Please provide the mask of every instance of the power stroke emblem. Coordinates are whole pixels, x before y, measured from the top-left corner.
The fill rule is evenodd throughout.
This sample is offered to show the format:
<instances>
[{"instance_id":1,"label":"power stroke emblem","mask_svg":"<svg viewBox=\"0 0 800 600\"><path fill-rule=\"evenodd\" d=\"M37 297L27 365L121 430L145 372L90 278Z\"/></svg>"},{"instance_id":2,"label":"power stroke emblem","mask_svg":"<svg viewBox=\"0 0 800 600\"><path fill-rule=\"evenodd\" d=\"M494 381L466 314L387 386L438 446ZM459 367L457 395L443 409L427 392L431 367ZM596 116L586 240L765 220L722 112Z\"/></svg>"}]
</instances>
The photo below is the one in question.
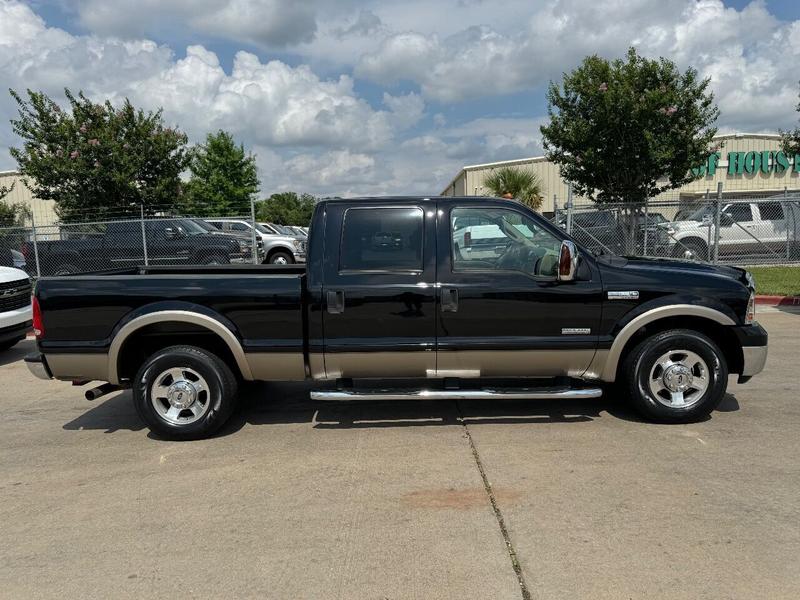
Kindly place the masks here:
<instances>
[{"instance_id":1,"label":"power stroke emblem","mask_svg":"<svg viewBox=\"0 0 800 600\"><path fill-rule=\"evenodd\" d=\"M608 300L635 300L639 299L639 291L608 291Z\"/></svg>"}]
</instances>

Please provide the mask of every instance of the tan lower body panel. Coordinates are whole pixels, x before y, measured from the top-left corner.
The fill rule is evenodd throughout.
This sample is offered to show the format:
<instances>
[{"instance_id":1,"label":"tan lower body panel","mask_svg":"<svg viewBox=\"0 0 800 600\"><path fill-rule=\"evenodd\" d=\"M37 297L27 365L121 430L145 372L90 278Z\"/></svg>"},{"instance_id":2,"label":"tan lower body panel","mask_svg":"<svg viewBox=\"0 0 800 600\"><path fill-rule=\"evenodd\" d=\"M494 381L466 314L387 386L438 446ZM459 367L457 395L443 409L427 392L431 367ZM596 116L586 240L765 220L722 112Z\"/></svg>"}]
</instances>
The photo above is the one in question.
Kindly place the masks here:
<instances>
[{"instance_id":1,"label":"tan lower body panel","mask_svg":"<svg viewBox=\"0 0 800 600\"><path fill-rule=\"evenodd\" d=\"M108 354L100 354L79 353L71 354L48 354L46 356L47 363L54 378L66 380L91 380L108 381L109 375ZM302 353L294 352L292 353L247 353L245 356L255 380L305 380L305 367Z\"/></svg>"},{"instance_id":2,"label":"tan lower body panel","mask_svg":"<svg viewBox=\"0 0 800 600\"><path fill-rule=\"evenodd\" d=\"M108 355L104 353L97 354L91 353L53 354L47 353L46 360L50 371L54 378L62 380L70 380L108 381L109 374L108 363Z\"/></svg>"},{"instance_id":3,"label":"tan lower body panel","mask_svg":"<svg viewBox=\"0 0 800 600\"><path fill-rule=\"evenodd\" d=\"M383 352L332 353L325 354L326 379L347 378L399 378L408 377L413 378L429 376L429 372L436 367L436 352L431 351Z\"/></svg>"},{"instance_id":4,"label":"tan lower body panel","mask_svg":"<svg viewBox=\"0 0 800 600\"><path fill-rule=\"evenodd\" d=\"M267 352L263 353L246 353L245 356L248 363L254 380L272 380L295 381L305 379L305 372L304 357L302 352L280 353Z\"/></svg>"},{"instance_id":5,"label":"tan lower body panel","mask_svg":"<svg viewBox=\"0 0 800 600\"><path fill-rule=\"evenodd\" d=\"M560 376L581 377L589 366L595 354L595 349L585 350L495 350L439 351L438 356L437 376L467 377L545 377Z\"/></svg>"},{"instance_id":6,"label":"tan lower body panel","mask_svg":"<svg viewBox=\"0 0 800 600\"><path fill-rule=\"evenodd\" d=\"M597 350L593 359L584 376L585 379L596 380L602 379L603 371L604 371L609 354L609 350Z\"/></svg>"}]
</instances>

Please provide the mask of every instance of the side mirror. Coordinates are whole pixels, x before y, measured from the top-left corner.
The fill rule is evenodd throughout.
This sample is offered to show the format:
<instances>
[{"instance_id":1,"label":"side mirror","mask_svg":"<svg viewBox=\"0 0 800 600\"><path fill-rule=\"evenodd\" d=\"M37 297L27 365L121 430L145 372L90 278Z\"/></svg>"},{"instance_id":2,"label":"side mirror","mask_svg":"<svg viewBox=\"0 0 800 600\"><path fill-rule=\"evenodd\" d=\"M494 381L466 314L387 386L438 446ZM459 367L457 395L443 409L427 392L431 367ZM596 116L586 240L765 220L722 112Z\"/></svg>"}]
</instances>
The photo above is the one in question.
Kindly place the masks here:
<instances>
[{"instance_id":1,"label":"side mirror","mask_svg":"<svg viewBox=\"0 0 800 600\"><path fill-rule=\"evenodd\" d=\"M575 245L572 241L566 240L561 243L559 258L558 269L558 281L572 281L576 275L578 263L578 252Z\"/></svg>"},{"instance_id":2,"label":"side mirror","mask_svg":"<svg viewBox=\"0 0 800 600\"><path fill-rule=\"evenodd\" d=\"M720 216L720 226L729 227L734 226L734 220L731 215L723 212Z\"/></svg>"},{"instance_id":3,"label":"side mirror","mask_svg":"<svg viewBox=\"0 0 800 600\"><path fill-rule=\"evenodd\" d=\"M176 239L181 237L181 232L179 228L168 227L164 229L164 235L166 239Z\"/></svg>"}]
</instances>

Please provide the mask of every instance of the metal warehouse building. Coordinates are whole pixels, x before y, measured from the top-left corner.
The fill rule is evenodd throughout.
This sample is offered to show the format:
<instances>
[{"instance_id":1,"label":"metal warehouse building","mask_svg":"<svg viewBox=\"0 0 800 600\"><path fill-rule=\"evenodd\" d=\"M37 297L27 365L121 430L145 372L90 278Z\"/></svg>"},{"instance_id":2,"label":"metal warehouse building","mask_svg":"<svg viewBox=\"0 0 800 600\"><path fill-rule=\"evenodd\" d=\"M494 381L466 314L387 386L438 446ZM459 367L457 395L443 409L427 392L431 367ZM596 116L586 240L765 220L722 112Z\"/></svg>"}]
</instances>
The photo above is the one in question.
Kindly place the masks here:
<instances>
[{"instance_id":1,"label":"metal warehouse building","mask_svg":"<svg viewBox=\"0 0 800 600\"><path fill-rule=\"evenodd\" d=\"M728 196L768 196L790 191L800 191L800 156L787 156L780 150L780 136L773 134L737 134L718 135L714 139L720 150L709 155L705 163L694 170L698 178L685 186L665 193L659 198L690 201L703 196L709 191L715 195L719 181L723 183L723 195ZM565 204L569 186L560 176L558 166L543 157L529 158L470 166L465 166L442 192L442 195L456 196L465 195L485 195L489 193L484 184L486 177L497 168L511 166L533 171L539 178L543 189L544 199L541 211L548 214L554 211L556 202L560 208ZM586 198L574 197L575 204L591 203ZM647 169L647 164L640 164L638 168Z\"/></svg>"},{"instance_id":2,"label":"metal warehouse building","mask_svg":"<svg viewBox=\"0 0 800 600\"><path fill-rule=\"evenodd\" d=\"M4 198L0 202L7 204L21 204L27 206L35 219L37 225L50 225L59 221L54 209L56 204L52 201L47 201L35 197L31 191L25 184L24 179L15 171L0 171L0 187L13 188L11 192Z\"/></svg>"}]
</instances>

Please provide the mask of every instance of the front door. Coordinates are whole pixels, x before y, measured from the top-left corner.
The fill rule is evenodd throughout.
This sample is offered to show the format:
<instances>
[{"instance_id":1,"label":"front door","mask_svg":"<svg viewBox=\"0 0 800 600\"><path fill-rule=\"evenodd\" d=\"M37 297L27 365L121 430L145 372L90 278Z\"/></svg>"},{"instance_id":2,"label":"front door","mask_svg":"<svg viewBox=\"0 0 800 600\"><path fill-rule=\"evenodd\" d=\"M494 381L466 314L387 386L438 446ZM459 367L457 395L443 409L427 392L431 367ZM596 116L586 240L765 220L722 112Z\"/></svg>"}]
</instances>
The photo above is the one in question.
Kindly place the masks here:
<instances>
[{"instance_id":1,"label":"front door","mask_svg":"<svg viewBox=\"0 0 800 600\"><path fill-rule=\"evenodd\" d=\"M410 203L380 204L365 202L363 207L330 202L326 210L324 276L322 293L324 344L324 367L327 378L424 377L435 374L435 283L436 229L435 206L430 200Z\"/></svg>"},{"instance_id":2,"label":"front door","mask_svg":"<svg viewBox=\"0 0 800 600\"><path fill-rule=\"evenodd\" d=\"M755 253L767 251L757 242L757 223L750 203L732 203L722 208L722 216L720 220L720 231L719 236L720 254L729 255Z\"/></svg>"},{"instance_id":3,"label":"front door","mask_svg":"<svg viewBox=\"0 0 800 600\"><path fill-rule=\"evenodd\" d=\"M438 232L439 245L438 272L440 295L440 317L437 330L437 372L439 376L470 377L580 376L588 368L595 353L601 314L602 288L598 273L590 261L583 261L575 281L559 282L556 278L558 259L562 236L525 209L488 201L479 206L440 200Z\"/></svg>"}]
</instances>

